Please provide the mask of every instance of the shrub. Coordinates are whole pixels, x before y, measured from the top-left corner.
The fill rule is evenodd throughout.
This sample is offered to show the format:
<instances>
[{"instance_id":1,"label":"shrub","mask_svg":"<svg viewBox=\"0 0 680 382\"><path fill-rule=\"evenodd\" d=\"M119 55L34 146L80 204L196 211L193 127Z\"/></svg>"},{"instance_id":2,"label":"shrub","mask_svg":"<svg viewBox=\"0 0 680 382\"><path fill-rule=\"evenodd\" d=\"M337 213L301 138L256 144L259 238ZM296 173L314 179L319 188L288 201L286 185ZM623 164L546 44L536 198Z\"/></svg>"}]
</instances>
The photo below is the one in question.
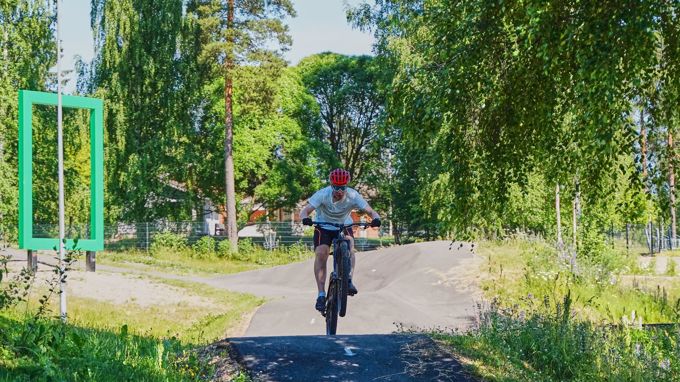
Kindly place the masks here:
<instances>
[{"instance_id":1,"label":"shrub","mask_svg":"<svg viewBox=\"0 0 680 382\"><path fill-rule=\"evenodd\" d=\"M257 249L253 242L251 238L247 238L239 240L238 245L239 254L247 254L249 255L254 253Z\"/></svg>"},{"instance_id":2,"label":"shrub","mask_svg":"<svg viewBox=\"0 0 680 382\"><path fill-rule=\"evenodd\" d=\"M200 258L211 258L215 256L215 241L212 237L208 236L202 236L193 246L193 253L195 257Z\"/></svg>"},{"instance_id":3,"label":"shrub","mask_svg":"<svg viewBox=\"0 0 680 382\"><path fill-rule=\"evenodd\" d=\"M234 254L231 249L231 245L229 241L230 240L222 240L217 243L217 256L221 258L232 259Z\"/></svg>"},{"instance_id":4,"label":"shrub","mask_svg":"<svg viewBox=\"0 0 680 382\"><path fill-rule=\"evenodd\" d=\"M170 232L162 232L154 235L150 250L152 254L158 254L164 251L182 252L187 250L187 242L186 238L177 234Z\"/></svg>"}]
</instances>

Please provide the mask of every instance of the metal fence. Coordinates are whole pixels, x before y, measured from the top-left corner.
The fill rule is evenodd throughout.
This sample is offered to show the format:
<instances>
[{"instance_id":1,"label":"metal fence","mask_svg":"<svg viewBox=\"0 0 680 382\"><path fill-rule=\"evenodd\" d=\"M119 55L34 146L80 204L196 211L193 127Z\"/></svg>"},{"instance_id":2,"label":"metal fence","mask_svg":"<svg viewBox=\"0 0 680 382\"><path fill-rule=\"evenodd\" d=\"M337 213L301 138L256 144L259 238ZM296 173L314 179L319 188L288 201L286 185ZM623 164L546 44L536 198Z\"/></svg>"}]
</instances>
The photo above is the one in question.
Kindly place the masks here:
<instances>
[{"instance_id":1,"label":"metal fence","mask_svg":"<svg viewBox=\"0 0 680 382\"><path fill-rule=\"evenodd\" d=\"M657 223L651 222L645 225L637 224L626 224L625 227L616 228L612 226L606 233L610 245L621 248L625 247L626 250L643 254L653 254L680 248L680 239L677 234L675 239L672 238L671 227L662 223Z\"/></svg>"},{"instance_id":2,"label":"metal fence","mask_svg":"<svg viewBox=\"0 0 680 382\"><path fill-rule=\"evenodd\" d=\"M120 250L135 249L148 251L159 233L165 233L170 232L185 238L188 245L192 245L202 237L209 236L218 241L227 239L224 230L200 221L185 221L175 222L162 221L134 223L118 223L105 225L104 233L106 250ZM239 228L239 240L248 240L255 244L269 250L296 244L301 244L313 249L313 227L303 226L300 222L261 222L249 224ZM379 229L375 228L362 229L354 228L355 246L360 251L370 250L394 242L389 234L389 228L385 225ZM58 224L33 224L34 237L58 237ZM89 238L89 225L67 225L66 230L66 237L85 239Z\"/></svg>"}]
</instances>

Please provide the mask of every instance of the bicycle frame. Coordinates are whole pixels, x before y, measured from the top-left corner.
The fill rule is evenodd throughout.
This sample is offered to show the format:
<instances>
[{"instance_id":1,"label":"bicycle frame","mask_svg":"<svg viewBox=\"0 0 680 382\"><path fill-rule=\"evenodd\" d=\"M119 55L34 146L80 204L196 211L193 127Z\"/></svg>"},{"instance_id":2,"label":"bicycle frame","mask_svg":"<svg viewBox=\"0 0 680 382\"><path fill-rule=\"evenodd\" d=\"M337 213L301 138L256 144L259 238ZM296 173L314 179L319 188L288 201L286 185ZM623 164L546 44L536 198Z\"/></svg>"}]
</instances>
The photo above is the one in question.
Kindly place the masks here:
<instances>
[{"instance_id":1,"label":"bicycle frame","mask_svg":"<svg viewBox=\"0 0 680 382\"><path fill-rule=\"evenodd\" d=\"M329 280L325 309L322 313L326 319L326 323L327 335L336 335L338 315L344 318L346 311L349 273L351 272L351 248L349 239L346 238L345 229L355 226L368 227L370 223L354 223L346 225L340 224L317 222L311 222L321 229L320 225L330 225L339 228L338 234L332 241L333 267ZM347 249L344 256L340 257L341 247L344 241Z\"/></svg>"}]
</instances>

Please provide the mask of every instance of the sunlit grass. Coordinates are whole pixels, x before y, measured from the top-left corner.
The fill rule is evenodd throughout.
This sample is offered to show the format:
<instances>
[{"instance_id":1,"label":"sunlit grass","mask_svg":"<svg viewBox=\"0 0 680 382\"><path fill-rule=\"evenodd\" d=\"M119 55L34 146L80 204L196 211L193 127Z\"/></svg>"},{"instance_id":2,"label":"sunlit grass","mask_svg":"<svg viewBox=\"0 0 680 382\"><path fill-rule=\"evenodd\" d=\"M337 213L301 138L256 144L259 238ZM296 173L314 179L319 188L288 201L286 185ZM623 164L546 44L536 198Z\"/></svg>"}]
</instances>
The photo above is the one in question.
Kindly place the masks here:
<instances>
[{"instance_id":1,"label":"sunlit grass","mask_svg":"<svg viewBox=\"0 0 680 382\"><path fill-rule=\"evenodd\" d=\"M101 264L134 269L149 269L180 274L210 275L219 274L230 274L306 260L313 257L313 251L300 246L280 249L270 251L259 248L241 252L236 256L229 257L207 256L198 255L189 249L175 251L168 249L154 252L140 251L106 251L99 255L97 261Z\"/></svg>"},{"instance_id":2,"label":"sunlit grass","mask_svg":"<svg viewBox=\"0 0 680 382\"><path fill-rule=\"evenodd\" d=\"M482 306L477 325L466 333L432 333L433 337L454 352L469 371L487 381L635 381L678 380L674 376L680 375L680 355L677 351L680 335L676 327L645 329L642 325L649 323L678 323L680 311L680 280L667 276L652 276L649 269L634 269L638 255L617 251L606 251L591 258L579 258L574 262L560 256L554 248L542 242L524 242L511 240L503 242L483 242L477 253L485 258L480 270L482 288L489 303ZM630 275L641 270L645 275Z\"/></svg>"}]
</instances>

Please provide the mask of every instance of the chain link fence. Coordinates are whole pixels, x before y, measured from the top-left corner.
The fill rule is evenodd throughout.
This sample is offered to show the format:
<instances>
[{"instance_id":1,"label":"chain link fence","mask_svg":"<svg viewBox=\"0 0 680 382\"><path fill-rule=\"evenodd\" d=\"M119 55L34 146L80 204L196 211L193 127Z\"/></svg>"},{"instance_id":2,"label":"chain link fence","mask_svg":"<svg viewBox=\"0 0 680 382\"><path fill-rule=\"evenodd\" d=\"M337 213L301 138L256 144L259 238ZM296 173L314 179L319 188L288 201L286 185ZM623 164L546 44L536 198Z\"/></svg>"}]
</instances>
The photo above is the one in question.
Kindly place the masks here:
<instances>
[{"instance_id":1,"label":"chain link fence","mask_svg":"<svg viewBox=\"0 0 680 382\"><path fill-rule=\"evenodd\" d=\"M128 223L118 223L105 225L104 233L105 241L105 250L129 250L133 249L146 251L150 249L156 235L160 233L173 233L186 239L188 245L192 245L201 238L209 235L217 241L226 240L226 234L223 226L218 224L211 226L205 222L187 221L174 222L168 221L156 221L154 222ZM312 249L313 245L313 227L304 226L298 222L257 222L239 228L239 240L249 240L254 244L269 250L287 246L303 244ZM389 234L388 224L384 224L382 228L354 228L355 246L357 250L365 251L392 244L394 240ZM58 237L58 224L33 224L34 237L49 238ZM66 237L73 238L87 239L90 235L89 225L67 225L66 230Z\"/></svg>"}]
</instances>

